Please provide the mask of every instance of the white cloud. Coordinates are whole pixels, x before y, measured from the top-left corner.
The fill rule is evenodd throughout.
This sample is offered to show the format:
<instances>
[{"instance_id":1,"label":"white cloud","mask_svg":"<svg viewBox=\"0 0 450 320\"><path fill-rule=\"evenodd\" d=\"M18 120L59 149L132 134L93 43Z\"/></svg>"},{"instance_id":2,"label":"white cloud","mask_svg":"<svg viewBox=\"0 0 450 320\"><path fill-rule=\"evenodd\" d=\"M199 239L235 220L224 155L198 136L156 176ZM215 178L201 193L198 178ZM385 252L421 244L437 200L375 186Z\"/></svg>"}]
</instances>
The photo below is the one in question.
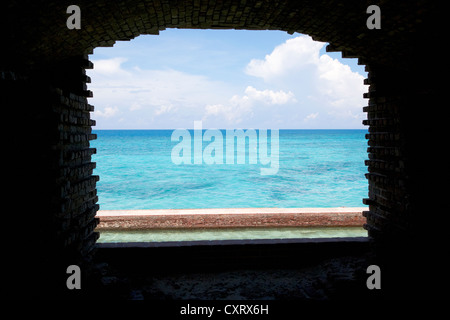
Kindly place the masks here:
<instances>
[{"instance_id":1,"label":"white cloud","mask_svg":"<svg viewBox=\"0 0 450 320\"><path fill-rule=\"evenodd\" d=\"M142 109L142 105L136 102L135 102L130 106L129 110L132 111L140 110Z\"/></svg>"},{"instance_id":2,"label":"white cloud","mask_svg":"<svg viewBox=\"0 0 450 320\"><path fill-rule=\"evenodd\" d=\"M316 113L312 113L306 116L304 120L304 121L308 121L316 119L318 117L319 113L318 112Z\"/></svg>"},{"instance_id":3,"label":"white cloud","mask_svg":"<svg viewBox=\"0 0 450 320\"><path fill-rule=\"evenodd\" d=\"M263 105L267 106L274 105L280 105L295 101L294 94L291 92L285 92L281 90L275 91L267 89L265 90L258 90L251 86L247 86L244 95L233 95L226 104L209 104L205 106L205 114L203 118L204 121L209 120L213 116L226 119L228 125L237 124L241 123L246 118L252 118L257 111L261 112Z\"/></svg>"},{"instance_id":4,"label":"white cloud","mask_svg":"<svg viewBox=\"0 0 450 320\"><path fill-rule=\"evenodd\" d=\"M277 91L270 90L268 89L260 91L256 89L251 86L248 86L245 91L246 95L251 99L269 104L277 104L279 105L284 104L290 101L295 101L293 92L285 92L281 90Z\"/></svg>"},{"instance_id":5,"label":"white cloud","mask_svg":"<svg viewBox=\"0 0 450 320\"><path fill-rule=\"evenodd\" d=\"M113 107L105 107L102 112L102 110L96 110L95 113L96 116L104 118L110 118L114 116L119 113L119 110L117 106Z\"/></svg>"},{"instance_id":6,"label":"white cloud","mask_svg":"<svg viewBox=\"0 0 450 320\"><path fill-rule=\"evenodd\" d=\"M160 115L166 113L170 113L171 111L175 109L173 105L162 105L156 110L155 111L155 115Z\"/></svg>"},{"instance_id":7,"label":"white cloud","mask_svg":"<svg viewBox=\"0 0 450 320\"><path fill-rule=\"evenodd\" d=\"M218 117L226 120L226 123L231 124L237 124L241 123L243 119L242 116L246 114L245 109L239 108L239 104L229 104L227 105L221 104L205 105L205 113L203 117L202 116L202 121L207 121L211 122L211 117ZM225 127L220 127L223 128Z\"/></svg>"},{"instance_id":8,"label":"white cloud","mask_svg":"<svg viewBox=\"0 0 450 320\"><path fill-rule=\"evenodd\" d=\"M98 60L96 60L94 64L95 70L95 72L101 74L105 75L122 74L128 74L126 71L121 68L121 64L128 60L125 58L119 57L115 57L117 58Z\"/></svg>"},{"instance_id":9,"label":"white cloud","mask_svg":"<svg viewBox=\"0 0 450 320\"><path fill-rule=\"evenodd\" d=\"M354 110L357 108L361 108L362 96L366 90L363 83L364 77L356 72L352 72L349 66L343 64L327 55L321 55L318 66L318 79L317 84L319 92L323 94L331 106L342 109L349 109Z\"/></svg>"},{"instance_id":10,"label":"white cloud","mask_svg":"<svg viewBox=\"0 0 450 320\"><path fill-rule=\"evenodd\" d=\"M249 77L243 82L222 81L203 75L190 74L171 69L157 70L150 70L137 67L124 67L125 62L130 65L130 61L121 57L99 60L94 60L94 68L90 73L92 81L89 89L95 93L92 103L96 108L92 117L97 120L97 128L191 128L195 120L204 120L203 127L232 128L237 125L248 128L269 128L273 123L282 128L336 127L334 128L362 127L364 101L362 96L367 90L363 83L363 76L353 71L346 65L326 54L320 54L325 44L313 41L311 37L302 35L288 40L277 46L262 59L251 59L247 65L244 73ZM238 79L245 79L240 74Z\"/></svg>"},{"instance_id":11,"label":"white cloud","mask_svg":"<svg viewBox=\"0 0 450 320\"><path fill-rule=\"evenodd\" d=\"M222 101L226 101L225 94L229 97L229 91L223 90L224 84L218 81L213 81L202 75L193 75L174 70L143 70L137 67L126 69L122 66L126 59L119 58L94 61L94 68L90 73L92 80L90 88L94 93L92 104L96 106L93 116L94 119L99 118L96 125L100 128L119 126L124 127L151 128L186 127L188 122L193 123L194 120L198 120L204 110L205 101L212 103L218 103ZM119 116L124 119L119 123Z\"/></svg>"},{"instance_id":12,"label":"white cloud","mask_svg":"<svg viewBox=\"0 0 450 320\"><path fill-rule=\"evenodd\" d=\"M339 60L331 58L328 54L320 54L320 50L326 44L313 41L311 37L304 35L291 39L278 46L262 60L254 59L250 61L245 70L247 74L263 79L269 85L290 89L297 97L307 98L310 105L315 105L329 115L336 118L353 120L353 124L363 118L362 108L364 104L363 93L367 91L363 83L364 77L358 73L351 70L349 66L342 64ZM309 116L317 113L304 104L300 106L309 110Z\"/></svg>"}]
</instances>

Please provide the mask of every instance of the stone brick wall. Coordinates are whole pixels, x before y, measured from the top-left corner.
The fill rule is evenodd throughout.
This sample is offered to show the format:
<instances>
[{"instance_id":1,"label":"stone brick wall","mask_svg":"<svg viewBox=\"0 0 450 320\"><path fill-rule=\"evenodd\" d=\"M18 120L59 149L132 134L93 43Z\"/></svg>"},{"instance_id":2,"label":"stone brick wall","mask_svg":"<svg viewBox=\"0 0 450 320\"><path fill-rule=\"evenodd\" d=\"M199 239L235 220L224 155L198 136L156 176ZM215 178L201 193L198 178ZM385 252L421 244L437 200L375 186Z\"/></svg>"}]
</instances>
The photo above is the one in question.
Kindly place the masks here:
<instances>
[{"instance_id":1,"label":"stone brick wall","mask_svg":"<svg viewBox=\"0 0 450 320\"><path fill-rule=\"evenodd\" d=\"M441 178L442 174L437 151L440 145L441 132L436 118L440 103L438 96L438 86L435 72L440 68L432 64L424 64L424 60L417 60L408 71L401 71L376 64L367 66L369 91L365 96L368 100L368 105L363 109L367 114L367 119L363 123L368 126L368 159L366 163L368 170L367 177L369 184L368 198L362 201L370 207L364 214L367 219L365 226L373 242L373 249L377 257L377 263L386 271L385 279L390 282L393 296L398 295L409 297L416 297L426 292L432 295L438 283L447 281L441 277L445 272L442 252L446 238L447 218L443 213L442 198L446 197Z\"/></svg>"},{"instance_id":2,"label":"stone brick wall","mask_svg":"<svg viewBox=\"0 0 450 320\"><path fill-rule=\"evenodd\" d=\"M7 218L11 220L10 229L5 232L20 250L14 251L8 267L12 269L11 274L16 275L14 288L22 293L47 288L51 292L62 292L53 286L62 289L65 284L67 266L74 264L88 268L98 234L94 230L98 222L95 216L98 209L96 183L99 177L92 174L95 166L90 157L97 151L90 147L90 141L97 137L91 131L96 122L90 119L90 113L95 109L86 99L93 94L86 89L86 82L90 80L85 76L85 67L92 67L86 56L79 56L56 66L49 66L44 72L37 70L24 76L17 72L7 71L1 72L0 85L1 104L9 111L9 118L21 119L18 127L11 128L13 164L11 172L14 178L8 189L8 199L17 204ZM26 275L31 268L40 276L32 278L33 286L28 285L30 280Z\"/></svg>"},{"instance_id":3,"label":"stone brick wall","mask_svg":"<svg viewBox=\"0 0 450 320\"><path fill-rule=\"evenodd\" d=\"M132 39L140 34L157 34L167 28L282 30L290 33L297 32L310 35L316 40L330 43L334 49L343 52L344 56L363 58L366 64L370 61L399 68L407 68L412 52L416 49L415 36L423 31L426 36L420 39L426 42L430 35L422 26L433 21L433 14L437 8L437 4L421 1L414 2L382 1L382 26L381 30L368 30L366 26L367 14L367 7L378 2L369 0L324 0L320 1L314 0L190 0L186 1L176 0L78 0L77 4L81 10L81 30L70 30L66 27L67 7L72 3L68 1L33 1L25 5L19 1L13 1L8 5L6 13L0 21L0 29L4 34L4 41L11 44L11 50L0 52L0 57L6 56L9 64L15 63L21 67L52 63L69 57L92 53L93 49L100 46L112 46L116 41ZM26 33L21 26L30 26Z\"/></svg>"},{"instance_id":4,"label":"stone brick wall","mask_svg":"<svg viewBox=\"0 0 450 320\"><path fill-rule=\"evenodd\" d=\"M369 73L365 83L369 85L369 92L364 95L368 100L368 105L362 109L367 113L367 120L363 120L363 124L368 126L369 133L365 136L368 140L368 159L366 163L368 170L366 176L369 182L369 198L363 200L365 204L369 206L370 211L364 212L367 222L366 227L372 237L376 237L384 230L389 229L389 233L394 234L403 231L404 219L396 212L405 212L407 204L404 197L407 193L405 177L405 157L404 134L401 129L401 112L398 97L388 95L385 84L380 79L383 75L367 66Z\"/></svg>"}]
</instances>

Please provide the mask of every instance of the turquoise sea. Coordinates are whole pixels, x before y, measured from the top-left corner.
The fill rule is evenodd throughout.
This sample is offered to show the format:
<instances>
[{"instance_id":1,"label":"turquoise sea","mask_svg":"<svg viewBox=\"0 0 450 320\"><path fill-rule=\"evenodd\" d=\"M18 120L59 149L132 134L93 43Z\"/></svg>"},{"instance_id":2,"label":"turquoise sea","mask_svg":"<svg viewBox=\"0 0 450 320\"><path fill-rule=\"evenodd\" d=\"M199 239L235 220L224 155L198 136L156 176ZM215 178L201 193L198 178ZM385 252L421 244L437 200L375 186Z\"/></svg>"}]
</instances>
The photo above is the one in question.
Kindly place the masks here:
<instances>
[{"instance_id":1,"label":"turquoise sea","mask_svg":"<svg viewBox=\"0 0 450 320\"><path fill-rule=\"evenodd\" d=\"M206 130L196 135L190 129L192 163L174 164L172 152L176 146L180 147L180 140L172 141L171 137L174 130L95 130L98 139L91 141L91 146L98 149L92 160L97 163L94 173L101 177L97 185L100 210L209 208L268 207L363 207L362 200L368 194L368 184L364 175L367 171L364 161L367 157L367 142L365 138L366 130L279 130L279 142L278 171L271 175L261 175L261 168L269 168L270 164L262 164L259 157L261 149L259 144L253 145L248 140L245 146L245 164L238 164L237 159L240 149L235 149L234 162L226 161L226 147L223 151L223 164L206 164L204 156L202 163L194 163L194 156L199 154L198 146L202 146L202 152L218 158L219 150L211 152L212 143L204 138ZM258 156L256 163L249 163L248 155L254 151ZM270 155L271 147L271 135L269 129L267 148ZM215 146L222 145L220 139L214 137ZM177 155L188 157L187 149ZM226 130L220 130L225 138ZM255 130L259 138L261 131Z\"/></svg>"}]
</instances>

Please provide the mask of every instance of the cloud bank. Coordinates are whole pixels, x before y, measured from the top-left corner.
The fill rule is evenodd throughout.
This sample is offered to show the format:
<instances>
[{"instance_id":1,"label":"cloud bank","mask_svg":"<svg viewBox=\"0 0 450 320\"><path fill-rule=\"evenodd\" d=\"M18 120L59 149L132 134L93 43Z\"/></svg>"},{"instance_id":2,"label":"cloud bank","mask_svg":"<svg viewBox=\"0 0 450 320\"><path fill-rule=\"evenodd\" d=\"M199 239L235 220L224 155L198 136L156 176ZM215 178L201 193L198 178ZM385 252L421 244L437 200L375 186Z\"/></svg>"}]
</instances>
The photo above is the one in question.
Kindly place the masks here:
<instances>
[{"instance_id":1,"label":"cloud bank","mask_svg":"<svg viewBox=\"0 0 450 320\"><path fill-rule=\"evenodd\" d=\"M92 80L90 88L95 94L92 103L96 108L92 118L97 120L98 128L124 128L157 129L192 128L194 120L203 120L204 128L362 128L361 121L363 117L362 109L364 102L362 95L367 90L363 83L363 76L338 60L320 52L325 44L313 41L309 36L302 35L288 40L276 47L264 57L252 59L244 68L240 67L236 71L247 77L247 84L239 84L213 79L207 74L191 74L167 68L155 70L146 70L134 65L124 57L118 57L93 61L95 67L90 73Z\"/></svg>"}]
</instances>

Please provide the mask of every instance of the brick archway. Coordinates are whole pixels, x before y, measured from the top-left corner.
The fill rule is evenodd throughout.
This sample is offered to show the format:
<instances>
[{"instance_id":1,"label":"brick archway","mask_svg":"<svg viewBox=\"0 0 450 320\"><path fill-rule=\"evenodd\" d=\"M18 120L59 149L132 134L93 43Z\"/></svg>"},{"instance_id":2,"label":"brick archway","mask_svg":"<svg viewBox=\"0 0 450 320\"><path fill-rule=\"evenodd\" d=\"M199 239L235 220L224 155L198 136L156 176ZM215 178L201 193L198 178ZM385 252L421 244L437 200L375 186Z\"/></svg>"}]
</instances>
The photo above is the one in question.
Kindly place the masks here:
<instances>
[{"instance_id":1,"label":"brick archway","mask_svg":"<svg viewBox=\"0 0 450 320\"><path fill-rule=\"evenodd\" d=\"M271 29L308 34L315 40L328 42L327 51L341 51L344 57L354 57L367 66L369 91L365 96L368 100L367 106L362 106L367 113L368 137L368 167L369 193L364 202L369 205L366 225L381 263L393 266L392 279L400 275L408 264L418 260L431 259L438 261L439 248L433 240L441 241L445 230L439 220L443 213L439 205L439 188L432 179L440 172L435 165L429 141L434 138L434 113L419 112L424 106L438 108L436 61L430 49L436 40L432 37L437 27L435 6L426 2L380 1L382 24L381 30L369 30L366 25L368 1L256 0L249 1L227 0L194 0L190 1L148 0L84 1L76 3L81 9L81 30L69 30L66 26L68 2L55 1L9 2L0 19L2 38L7 47L0 51L0 85L2 105L8 106L9 119L21 119L21 131L14 135L18 159L15 163L22 178L14 180L11 190L24 190L23 181L28 183L23 195L13 192L12 198L19 204L16 210L23 220L21 227L27 235L20 243L29 257L17 259L22 267L29 260L42 262L40 270L56 270L57 266L88 261L95 244L95 214L98 209L95 184L99 177L91 175L95 164L91 162L91 155L96 151L89 147L89 141L95 138L91 130L95 122L89 118L92 107L86 99L93 94L86 88L90 80L84 69L93 67L87 58L94 48L113 45L115 41L129 40L141 34L156 34L165 28L244 29L266 30ZM402 286L406 286L409 274L405 274ZM33 249L35 244L39 250L39 254ZM30 249L30 238L34 241Z\"/></svg>"}]
</instances>

